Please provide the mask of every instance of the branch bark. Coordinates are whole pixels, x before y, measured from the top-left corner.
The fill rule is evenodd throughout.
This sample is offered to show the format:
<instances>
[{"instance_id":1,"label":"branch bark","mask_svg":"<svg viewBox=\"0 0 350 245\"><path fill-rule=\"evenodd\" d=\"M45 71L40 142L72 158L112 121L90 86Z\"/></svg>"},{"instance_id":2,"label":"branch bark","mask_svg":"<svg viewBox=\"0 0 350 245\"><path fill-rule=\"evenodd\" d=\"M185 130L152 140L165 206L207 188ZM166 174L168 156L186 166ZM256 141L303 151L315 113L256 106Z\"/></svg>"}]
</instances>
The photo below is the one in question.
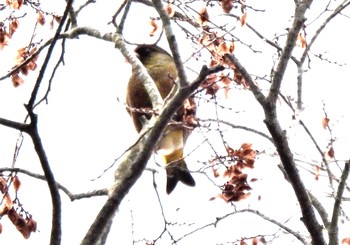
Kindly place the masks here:
<instances>
[{"instance_id":1,"label":"branch bark","mask_svg":"<svg viewBox=\"0 0 350 245\"><path fill-rule=\"evenodd\" d=\"M331 223L328 230L329 238L329 245L338 245L339 243L338 230L338 220L340 213L341 206L340 208L341 201L348 176L349 176L350 162L346 162L344 167L340 182L338 186L337 194L335 198L335 202L334 204L332 218Z\"/></svg>"}]
</instances>

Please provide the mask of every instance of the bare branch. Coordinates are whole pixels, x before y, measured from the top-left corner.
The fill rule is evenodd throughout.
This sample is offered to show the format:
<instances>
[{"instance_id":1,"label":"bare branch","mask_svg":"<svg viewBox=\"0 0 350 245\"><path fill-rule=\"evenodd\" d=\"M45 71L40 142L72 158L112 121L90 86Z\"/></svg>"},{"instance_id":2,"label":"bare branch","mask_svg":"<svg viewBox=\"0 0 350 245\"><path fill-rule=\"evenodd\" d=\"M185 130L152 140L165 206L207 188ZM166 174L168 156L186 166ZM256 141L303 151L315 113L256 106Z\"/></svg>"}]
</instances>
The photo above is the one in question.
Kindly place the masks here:
<instances>
[{"instance_id":1,"label":"bare branch","mask_svg":"<svg viewBox=\"0 0 350 245\"><path fill-rule=\"evenodd\" d=\"M0 118L0 125L1 125L15 129L20 131L24 131L24 132L28 130L29 125L22 123L17 122L3 118Z\"/></svg>"},{"instance_id":2,"label":"bare branch","mask_svg":"<svg viewBox=\"0 0 350 245\"><path fill-rule=\"evenodd\" d=\"M67 189L69 188L67 188L58 182L56 182L58 188L61 190L69 197L71 201L73 201L85 198L89 198L95 196L106 196L108 195L108 191L107 189L103 189L86 192L84 193L74 194ZM32 172L21 168L0 168L1 173L2 172L8 172L21 173L34 178L40 180L46 181L46 177L43 175L35 173Z\"/></svg>"},{"instance_id":3,"label":"bare branch","mask_svg":"<svg viewBox=\"0 0 350 245\"><path fill-rule=\"evenodd\" d=\"M288 33L286 44L282 52L280 59L273 77L269 95L268 94L268 99L273 103L275 103L279 94L282 81L288 63L290 59L299 33L304 24L305 20L305 14L306 10L310 7L312 1L304 1L306 2L301 2L296 5L294 20L293 26Z\"/></svg>"},{"instance_id":4,"label":"bare branch","mask_svg":"<svg viewBox=\"0 0 350 245\"><path fill-rule=\"evenodd\" d=\"M339 183L334 205L333 210L332 218L330 226L328 229L329 239L329 244L335 245L338 244L339 239L338 234L338 220L340 213L341 206L340 208L340 206L343 195L344 190L349 173L350 165L350 161L347 161L344 166L344 169Z\"/></svg>"},{"instance_id":5,"label":"bare branch","mask_svg":"<svg viewBox=\"0 0 350 245\"><path fill-rule=\"evenodd\" d=\"M273 139L269 136L262 132L245 126L240 125L236 125L227 121L222 120L218 119L212 119L208 118L210 119L199 119L200 122L216 122L227 125L231 127L236 129L240 129L248 131L259 135L267 139L272 143L273 143Z\"/></svg>"}]
</instances>

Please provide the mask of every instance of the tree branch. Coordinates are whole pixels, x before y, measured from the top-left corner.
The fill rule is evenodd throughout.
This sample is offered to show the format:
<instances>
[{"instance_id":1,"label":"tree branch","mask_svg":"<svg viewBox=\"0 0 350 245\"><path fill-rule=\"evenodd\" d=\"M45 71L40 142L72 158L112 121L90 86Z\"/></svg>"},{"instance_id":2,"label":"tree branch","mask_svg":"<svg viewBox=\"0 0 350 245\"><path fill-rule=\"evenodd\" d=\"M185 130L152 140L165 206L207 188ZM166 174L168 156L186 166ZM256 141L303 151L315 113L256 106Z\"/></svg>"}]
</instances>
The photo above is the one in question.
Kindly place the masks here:
<instances>
[{"instance_id":1,"label":"tree branch","mask_svg":"<svg viewBox=\"0 0 350 245\"><path fill-rule=\"evenodd\" d=\"M297 4L296 6L294 20L292 28L289 30L287 38L286 44L282 52L280 59L273 77L268 98L270 101L275 102L279 94L282 81L288 63L290 59L299 33L304 24L305 20L306 20L305 15L306 10L310 7L312 1L304 1Z\"/></svg>"},{"instance_id":2,"label":"tree branch","mask_svg":"<svg viewBox=\"0 0 350 245\"><path fill-rule=\"evenodd\" d=\"M269 136L262 132L255 129L240 125L236 125L227 121L222 120L218 119L214 119L208 118L210 119L197 119L201 122L217 122L221 124L224 124L231 127L236 129L240 129L248 131L259 135L265 138L271 142L272 143L273 143L273 139Z\"/></svg>"},{"instance_id":3,"label":"tree branch","mask_svg":"<svg viewBox=\"0 0 350 245\"><path fill-rule=\"evenodd\" d=\"M346 183L346 181L349 175L350 163L350 161L349 161L345 163L343 172L339 183L334 205L331 223L328 229L329 239L329 244L333 245L337 245L339 241L338 232L338 220L340 213L340 207L341 201Z\"/></svg>"},{"instance_id":4,"label":"tree branch","mask_svg":"<svg viewBox=\"0 0 350 245\"><path fill-rule=\"evenodd\" d=\"M0 118L0 125L1 125L15 129L20 131L24 131L24 132L28 130L29 129L29 125L25 124L26 123L21 123L10 120L4 118Z\"/></svg>"},{"instance_id":5,"label":"tree branch","mask_svg":"<svg viewBox=\"0 0 350 245\"><path fill-rule=\"evenodd\" d=\"M108 194L108 190L106 189L102 189L91 191L84 193L73 194L73 193L68 190L68 188L67 188L58 182L56 182L58 189L62 190L70 199L72 201L73 201L85 198L89 198L95 196L107 196ZM46 177L43 175L35 173L32 172L24 169L18 168L0 168L1 173L2 172L8 172L21 173L34 178L40 180L46 181Z\"/></svg>"},{"instance_id":6,"label":"tree branch","mask_svg":"<svg viewBox=\"0 0 350 245\"><path fill-rule=\"evenodd\" d=\"M294 160L293 155L289 146L285 131L281 127L277 119L276 109L275 106L269 103L264 107L265 113L265 121L266 125L272 136L274 140L275 145L280 157L283 165L289 178L296 196L300 205L303 216L302 220L309 231L311 236L313 240L312 245L326 245L322 233L322 228L316 219L314 211L307 192L305 187L301 179L295 164Z\"/></svg>"},{"instance_id":7,"label":"tree branch","mask_svg":"<svg viewBox=\"0 0 350 245\"><path fill-rule=\"evenodd\" d=\"M35 150L39 158L45 177L47 181L48 187L50 191L52 204L52 223L51 234L50 245L60 245L61 241L61 235L62 231L61 222L61 200L58 188L52 171L51 170L49 162L41 140L40 136L38 132L37 123L37 116L33 113L29 111L31 121L30 128L27 132L30 136L32 140Z\"/></svg>"}]
</instances>

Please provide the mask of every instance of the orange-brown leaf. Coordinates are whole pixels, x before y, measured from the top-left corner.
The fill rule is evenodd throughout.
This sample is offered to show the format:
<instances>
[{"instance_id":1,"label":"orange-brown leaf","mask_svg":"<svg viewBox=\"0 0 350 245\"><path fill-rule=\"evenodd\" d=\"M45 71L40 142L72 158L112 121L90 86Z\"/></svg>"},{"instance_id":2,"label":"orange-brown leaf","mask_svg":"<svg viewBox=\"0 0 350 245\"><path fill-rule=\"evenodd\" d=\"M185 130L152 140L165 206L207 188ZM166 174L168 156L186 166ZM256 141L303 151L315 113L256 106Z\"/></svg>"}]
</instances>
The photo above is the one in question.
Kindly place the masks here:
<instances>
[{"instance_id":1,"label":"orange-brown leaf","mask_svg":"<svg viewBox=\"0 0 350 245\"><path fill-rule=\"evenodd\" d=\"M28 75L29 71L27 66L22 66L20 69L21 73L26 76Z\"/></svg>"},{"instance_id":2,"label":"orange-brown leaf","mask_svg":"<svg viewBox=\"0 0 350 245\"><path fill-rule=\"evenodd\" d=\"M215 178L219 177L220 175L217 169L215 168L214 167L212 164L211 168L212 166L212 170Z\"/></svg>"},{"instance_id":3,"label":"orange-brown leaf","mask_svg":"<svg viewBox=\"0 0 350 245\"><path fill-rule=\"evenodd\" d=\"M18 74L14 74L11 78L12 82L14 87L17 87L23 84L24 82L24 81Z\"/></svg>"},{"instance_id":4,"label":"orange-brown leaf","mask_svg":"<svg viewBox=\"0 0 350 245\"><path fill-rule=\"evenodd\" d=\"M232 81L228 75L224 75L221 80L221 81L225 86L229 86L230 85Z\"/></svg>"},{"instance_id":5,"label":"orange-brown leaf","mask_svg":"<svg viewBox=\"0 0 350 245\"><path fill-rule=\"evenodd\" d=\"M334 158L334 149L335 148L331 147L330 148L327 153L327 154L330 158Z\"/></svg>"},{"instance_id":6,"label":"orange-brown leaf","mask_svg":"<svg viewBox=\"0 0 350 245\"><path fill-rule=\"evenodd\" d=\"M28 68L33 71L34 70L36 69L37 65L35 62L31 61L27 64L27 66Z\"/></svg>"},{"instance_id":7,"label":"orange-brown leaf","mask_svg":"<svg viewBox=\"0 0 350 245\"><path fill-rule=\"evenodd\" d=\"M12 177L13 186L15 191L17 192L19 189L21 185L21 183L17 175L16 175Z\"/></svg>"},{"instance_id":8,"label":"orange-brown leaf","mask_svg":"<svg viewBox=\"0 0 350 245\"><path fill-rule=\"evenodd\" d=\"M173 17L175 13L175 9L173 5L171 3L167 3L169 4L165 7L165 9L169 17L170 18L172 18Z\"/></svg>"},{"instance_id":9,"label":"orange-brown leaf","mask_svg":"<svg viewBox=\"0 0 350 245\"><path fill-rule=\"evenodd\" d=\"M213 67L219 64L217 60L212 59L209 64L209 67Z\"/></svg>"},{"instance_id":10,"label":"orange-brown leaf","mask_svg":"<svg viewBox=\"0 0 350 245\"><path fill-rule=\"evenodd\" d=\"M23 0L13 0L11 1L6 1L7 4L10 5L13 9L18 10L22 7L23 3Z\"/></svg>"},{"instance_id":11,"label":"orange-brown leaf","mask_svg":"<svg viewBox=\"0 0 350 245\"><path fill-rule=\"evenodd\" d=\"M350 245L350 237L348 237L343 239L342 240L342 245Z\"/></svg>"},{"instance_id":12,"label":"orange-brown leaf","mask_svg":"<svg viewBox=\"0 0 350 245\"><path fill-rule=\"evenodd\" d=\"M240 245L248 245L243 239L240 241Z\"/></svg>"},{"instance_id":13,"label":"orange-brown leaf","mask_svg":"<svg viewBox=\"0 0 350 245\"><path fill-rule=\"evenodd\" d=\"M223 10L224 13L229 13L232 9L234 5L233 6L233 1L231 0L221 0L221 6Z\"/></svg>"},{"instance_id":14,"label":"orange-brown leaf","mask_svg":"<svg viewBox=\"0 0 350 245\"><path fill-rule=\"evenodd\" d=\"M257 237L256 237L252 239L252 245L258 245L258 242L261 240Z\"/></svg>"},{"instance_id":15,"label":"orange-brown leaf","mask_svg":"<svg viewBox=\"0 0 350 245\"><path fill-rule=\"evenodd\" d=\"M241 146L242 149L244 150L251 149L252 144L250 143L243 143Z\"/></svg>"},{"instance_id":16,"label":"orange-brown leaf","mask_svg":"<svg viewBox=\"0 0 350 245\"><path fill-rule=\"evenodd\" d=\"M240 18L241 26L244 26L246 23L247 15L246 11Z\"/></svg>"},{"instance_id":17,"label":"orange-brown leaf","mask_svg":"<svg viewBox=\"0 0 350 245\"><path fill-rule=\"evenodd\" d=\"M302 34L301 32L298 36L297 41L297 46L302 47L300 48L305 48L307 45L307 43L305 38Z\"/></svg>"},{"instance_id":18,"label":"orange-brown leaf","mask_svg":"<svg viewBox=\"0 0 350 245\"><path fill-rule=\"evenodd\" d=\"M150 22L150 24L153 28L151 31L149 35L152 37L153 37L155 33L158 29L158 26L154 19L153 18Z\"/></svg>"},{"instance_id":19,"label":"orange-brown leaf","mask_svg":"<svg viewBox=\"0 0 350 245\"><path fill-rule=\"evenodd\" d=\"M0 29L0 49L3 49L6 45L7 47L7 44L9 40L9 34L4 30Z\"/></svg>"},{"instance_id":20,"label":"orange-brown leaf","mask_svg":"<svg viewBox=\"0 0 350 245\"><path fill-rule=\"evenodd\" d=\"M17 18L13 19L9 26L9 35L11 38L13 34L14 34L17 29L19 25L19 23L17 19L15 19Z\"/></svg>"},{"instance_id":21,"label":"orange-brown leaf","mask_svg":"<svg viewBox=\"0 0 350 245\"><path fill-rule=\"evenodd\" d=\"M317 165L316 164L314 173L315 175L315 180L319 180L320 172L320 167L321 166Z\"/></svg>"},{"instance_id":22,"label":"orange-brown leaf","mask_svg":"<svg viewBox=\"0 0 350 245\"><path fill-rule=\"evenodd\" d=\"M207 24L209 20L209 15L207 11L207 8L204 7L204 9L203 7L199 13L198 20L198 24L200 24L202 26L208 25Z\"/></svg>"},{"instance_id":23,"label":"orange-brown leaf","mask_svg":"<svg viewBox=\"0 0 350 245\"><path fill-rule=\"evenodd\" d=\"M322 119L322 126L325 130L327 128L330 120L330 119L326 117Z\"/></svg>"},{"instance_id":24,"label":"orange-brown leaf","mask_svg":"<svg viewBox=\"0 0 350 245\"><path fill-rule=\"evenodd\" d=\"M221 56L225 55L226 54L232 54L232 53L234 50L234 43L232 42L224 42L220 43L220 44L218 48L217 54Z\"/></svg>"},{"instance_id":25,"label":"orange-brown leaf","mask_svg":"<svg viewBox=\"0 0 350 245\"><path fill-rule=\"evenodd\" d=\"M40 25L44 25L46 21L45 18L44 13L42 11L38 11L37 21Z\"/></svg>"},{"instance_id":26,"label":"orange-brown leaf","mask_svg":"<svg viewBox=\"0 0 350 245\"><path fill-rule=\"evenodd\" d=\"M0 190L2 194L3 192L3 194L7 192L8 188L6 179L2 177L0 177Z\"/></svg>"}]
</instances>

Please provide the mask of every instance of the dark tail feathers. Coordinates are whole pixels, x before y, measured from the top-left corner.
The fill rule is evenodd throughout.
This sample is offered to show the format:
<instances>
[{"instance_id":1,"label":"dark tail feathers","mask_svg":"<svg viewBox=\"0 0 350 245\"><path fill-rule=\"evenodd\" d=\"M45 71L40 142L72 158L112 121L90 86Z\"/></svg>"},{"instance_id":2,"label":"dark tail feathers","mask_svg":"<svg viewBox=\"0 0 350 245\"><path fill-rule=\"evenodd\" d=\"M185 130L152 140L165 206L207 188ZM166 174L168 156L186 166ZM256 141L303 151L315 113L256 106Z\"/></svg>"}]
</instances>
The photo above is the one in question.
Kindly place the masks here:
<instances>
[{"instance_id":1,"label":"dark tail feathers","mask_svg":"<svg viewBox=\"0 0 350 245\"><path fill-rule=\"evenodd\" d=\"M184 160L180 160L178 161L170 164L166 166L167 180L166 192L169 194L174 190L176 186L179 181L185 184L192 187L195 186L195 181L191 175Z\"/></svg>"}]
</instances>

